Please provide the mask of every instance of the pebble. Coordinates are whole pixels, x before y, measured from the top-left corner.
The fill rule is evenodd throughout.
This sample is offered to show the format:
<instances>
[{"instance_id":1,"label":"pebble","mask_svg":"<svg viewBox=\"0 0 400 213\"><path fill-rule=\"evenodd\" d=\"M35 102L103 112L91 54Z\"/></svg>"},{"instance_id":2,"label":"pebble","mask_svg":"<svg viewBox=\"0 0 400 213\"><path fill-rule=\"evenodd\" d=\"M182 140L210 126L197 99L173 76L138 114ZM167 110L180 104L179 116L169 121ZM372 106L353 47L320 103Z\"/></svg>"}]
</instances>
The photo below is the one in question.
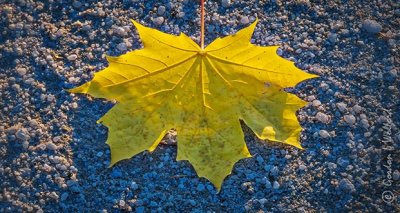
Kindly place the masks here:
<instances>
[{"instance_id":1,"label":"pebble","mask_svg":"<svg viewBox=\"0 0 400 213\"><path fill-rule=\"evenodd\" d=\"M303 171L307 169L308 168L304 165L302 164L300 165L299 166L299 170Z\"/></svg>"},{"instance_id":2,"label":"pebble","mask_svg":"<svg viewBox=\"0 0 400 213\"><path fill-rule=\"evenodd\" d=\"M23 141L29 140L30 137L26 129L24 128L22 128L18 130L15 134L16 138L17 138Z\"/></svg>"},{"instance_id":3,"label":"pebble","mask_svg":"<svg viewBox=\"0 0 400 213\"><path fill-rule=\"evenodd\" d=\"M130 187L132 190L136 190L140 187L139 186L136 182L133 181L130 186Z\"/></svg>"},{"instance_id":4,"label":"pebble","mask_svg":"<svg viewBox=\"0 0 400 213\"><path fill-rule=\"evenodd\" d=\"M150 203L150 207L157 207L158 205L158 203L154 201L151 201Z\"/></svg>"},{"instance_id":5,"label":"pebble","mask_svg":"<svg viewBox=\"0 0 400 213\"><path fill-rule=\"evenodd\" d=\"M114 33L122 37L127 36L128 34L124 28L122 27L117 27L114 29Z\"/></svg>"},{"instance_id":6,"label":"pebble","mask_svg":"<svg viewBox=\"0 0 400 213\"><path fill-rule=\"evenodd\" d=\"M60 200L63 201L67 200L67 199L69 195L67 192L65 192L61 194L61 196Z\"/></svg>"},{"instance_id":7,"label":"pebble","mask_svg":"<svg viewBox=\"0 0 400 213\"><path fill-rule=\"evenodd\" d=\"M223 7L229 7L231 4L231 0L222 0L221 3Z\"/></svg>"},{"instance_id":8,"label":"pebble","mask_svg":"<svg viewBox=\"0 0 400 213\"><path fill-rule=\"evenodd\" d=\"M359 113L362 111L362 107L358 105L354 105L352 108L353 111L358 114Z\"/></svg>"},{"instance_id":9,"label":"pebble","mask_svg":"<svg viewBox=\"0 0 400 213\"><path fill-rule=\"evenodd\" d=\"M122 172L120 170L116 169L114 169L111 174L112 177L114 178L118 178L122 177Z\"/></svg>"},{"instance_id":10,"label":"pebble","mask_svg":"<svg viewBox=\"0 0 400 213\"><path fill-rule=\"evenodd\" d=\"M341 157L339 159L338 157L337 163L339 166L344 167L348 166L349 164L349 160L345 159Z\"/></svg>"},{"instance_id":11,"label":"pebble","mask_svg":"<svg viewBox=\"0 0 400 213\"><path fill-rule=\"evenodd\" d=\"M17 70L16 70L18 74L22 76L26 74L27 71L26 68L20 67L21 68L17 68Z\"/></svg>"},{"instance_id":12,"label":"pebble","mask_svg":"<svg viewBox=\"0 0 400 213\"><path fill-rule=\"evenodd\" d=\"M350 125L351 125L355 124L356 120L355 116L351 115L345 115L344 117L344 121Z\"/></svg>"},{"instance_id":13,"label":"pebble","mask_svg":"<svg viewBox=\"0 0 400 213\"><path fill-rule=\"evenodd\" d=\"M327 37L328 39L331 43L335 43L337 39L337 34L332 32L329 32Z\"/></svg>"},{"instance_id":14,"label":"pebble","mask_svg":"<svg viewBox=\"0 0 400 213\"><path fill-rule=\"evenodd\" d=\"M273 189L279 189L280 187L280 186L279 182L275 181L274 181L273 185Z\"/></svg>"},{"instance_id":15,"label":"pebble","mask_svg":"<svg viewBox=\"0 0 400 213\"><path fill-rule=\"evenodd\" d=\"M352 193L356 191L355 188L355 187L351 181L346 178L343 178L339 183L339 190L344 193Z\"/></svg>"},{"instance_id":16,"label":"pebble","mask_svg":"<svg viewBox=\"0 0 400 213\"><path fill-rule=\"evenodd\" d=\"M271 170L270 171L270 175L274 177L277 177L279 172L279 170L277 166L273 166Z\"/></svg>"},{"instance_id":17,"label":"pebble","mask_svg":"<svg viewBox=\"0 0 400 213\"><path fill-rule=\"evenodd\" d=\"M78 56L76 54L71 54L73 55L70 55L66 58L70 61L75 61L76 60Z\"/></svg>"},{"instance_id":18,"label":"pebble","mask_svg":"<svg viewBox=\"0 0 400 213\"><path fill-rule=\"evenodd\" d=\"M205 190L205 188L204 184L200 183L199 183L197 187L197 190L201 192Z\"/></svg>"},{"instance_id":19,"label":"pebble","mask_svg":"<svg viewBox=\"0 0 400 213\"><path fill-rule=\"evenodd\" d=\"M82 5L82 3L78 1L74 1L72 4L72 6L76 9L81 9Z\"/></svg>"},{"instance_id":20,"label":"pebble","mask_svg":"<svg viewBox=\"0 0 400 213\"><path fill-rule=\"evenodd\" d=\"M264 163L264 158L263 160L262 156L258 155L256 158L256 161L260 164Z\"/></svg>"},{"instance_id":21,"label":"pebble","mask_svg":"<svg viewBox=\"0 0 400 213\"><path fill-rule=\"evenodd\" d=\"M165 11L166 11L166 7L162 5L160 6L159 6L157 10L157 14L160 16L164 15Z\"/></svg>"},{"instance_id":22,"label":"pebble","mask_svg":"<svg viewBox=\"0 0 400 213\"><path fill-rule=\"evenodd\" d=\"M375 21L370 19L367 19L362 22L362 29L368 32L369 33L375 34L380 32L382 29L382 25Z\"/></svg>"},{"instance_id":23,"label":"pebble","mask_svg":"<svg viewBox=\"0 0 400 213\"><path fill-rule=\"evenodd\" d=\"M326 124L330 122L330 117L324 113L320 112L318 112L315 117L316 117L317 120L322 123Z\"/></svg>"},{"instance_id":24,"label":"pebble","mask_svg":"<svg viewBox=\"0 0 400 213\"><path fill-rule=\"evenodd\" d=\"M53 151L57 150L58 148L59 147L52 142L48 142L46 146L47 149Z\"/></svg>"},{"instance_id":25,"label":"pebble","mask_svg":"<svg viewBox=\"0 0 400 213\"><path fill-rule=\"evenodd\" d=\"M53 142L57 143L61 141L61 137L59 136L57 136L52 139L53 141Z\"/></svg>"},{"instance_id":26,"label":"pebble","mask_svg":"<svg viewBox=\"0 0 400 213\"><path fill-rule=\"evenodd\" d=\"M400 178L400 174L399 170L395 170L393 173L393 180L398 181Z\"/></svg>"},{"instance_id":27,"label":"pebble","mask_svg":"<svg viewBox=\"0 0 400 213\"><path fill-rule=\"evenodd\" d=\"M120 207L124 207L126 204L124 200L119 200L119 203L118 203Z\"/></svg>"},{"instance_id":28,"label":"pebble","mask_svg":"<svg viewBox=\"0 0 400 213\"><path fill-rule=\"evenodd\" d=\"M313 99L312 104L314 107L319 107L321 104L322 103L318 100L314 100Z\"/></svg>"},{"instance_id":29,"label":"pebble","mask_svg":"<svg viewBox=\"0 0 400 213\"><path fill-rule=\"evenodd\" d=\"M329 132L325 130L320 130L319 133L320 137L325 138L329 138L330 136Z\"/></svg>"},{"instance_id":30,"label":"pebble","mask_svg":"<svg viewBox=\"0 0 400 213\"><path fill-rule=\"evenodd\" d=\"M154 24L159 25L163 24L164 20L164 17L160 17L162 16L155 18L154 17L153 22Z\"/></svg>"},{"instance_id":31,"label":"pebble","mask_svg":"<svg viewBox=\"0 0 400 213\"><path fill-rule=\"evenodd\" d=\"M264 177L262 180L265 186L265 188L269 189L272 188L272 184L271 183L268 179L267 177Z\"/></svg>"},{"instance_id":32,"label":"pebble","mask_svg":"<svg viewBox=\"0 0 400 213\"><path fill-rule=\"evenodd\" d=\"M340 112L346 112L347 110L347 104L343 103L344 102L340 102L336 104L336 105Z\"/></svg>"},{"instance_id":33,"label":"pebble","mask_svg":"<svg viewBox=\"0 0 400 213\"><path fill-rule=\"evenodd\" d=\"M249 24L250 21L249 20L248 16L242 16L240 20L240 22L242 25L246 25Z\"/></svg>"},{"instance_id":34,"label":"pebble","mask_svg":"<svg viewBox=\"0 0 400 213\"><path fill-rule=\"evenodd\" d=\"M51 198L55 200L58 200L59 197L57 193L55 192L51 192L49 196Z\"/></svg>"},{"instance_id":35,"label":"pebble","mask_svg":"<svg viewBox=\"0 0 400 213\"><path fill-rule=\"evenodd\" d=\"M122 42L117 45L117 49L122 52L128 51L126 50L128 49L126 44L124 43L126 42Z\"/></svg>"}]
</instances>

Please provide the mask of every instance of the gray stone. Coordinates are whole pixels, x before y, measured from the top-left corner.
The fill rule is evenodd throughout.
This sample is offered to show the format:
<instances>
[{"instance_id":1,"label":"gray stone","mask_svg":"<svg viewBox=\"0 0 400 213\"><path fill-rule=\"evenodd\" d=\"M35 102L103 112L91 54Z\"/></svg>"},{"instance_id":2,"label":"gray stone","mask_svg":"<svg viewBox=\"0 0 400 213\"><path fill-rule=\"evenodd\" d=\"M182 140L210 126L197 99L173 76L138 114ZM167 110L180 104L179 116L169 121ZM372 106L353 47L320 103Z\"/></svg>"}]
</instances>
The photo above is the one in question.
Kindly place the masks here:
<instances>
[{"instance_id":1,"label":"gray stone","mask_svg":"<svg viewBox=\"0 0 400 213\"><path fill-rule=\"evenodd\" d=\"M136 190L140 187L139 186L136 182L132 182L130 187L132 190Z\"/></svg>"},{"instance_id":2,"label":"gray stone","mask_svg":"<svg viewBox=\"0 0 400 213\"><path fill-rule=\"evenodd\" d=\"M370 33L374 33L372 34L379 33L382 29L381 23L380 25L379 23L375 21L370 19L367 19L363 21L362 25L362 29Z\"/></svg>"},{"instance_id":3,"label":"gray stone","mask_svg":"<svg viewBox=\"0 0 400 213\"><path fill-rule=\"evenodd\" d=\"M280 184L276 181L274 181L273 186L274 189L279 189L280 188Z\"/></svg>"},{"instance_id":4,"label":"gray stone","mask_svg":"<svg viewBox=\"0 0 400 213\"><path fill-rule=\"evenodd\" d=\"M60 200L63 201L64 201L68 198L69 194L66 192L65 192L61 194L61 196Z\"/></svg>"},{"instance_id":5,"label":"gray stone","mask_svg":"<svg viewBox=\"0 0 400 213\"><path fill-rule=\"evenodd\" d=\"M249 19L248 16L242 16L240 20L240 23L243 25L245 25L249 23Z\"/></svg>"},{"instance_id":6,"label":"gray stone","mask_svg":"<svg viewBox=\"0 0 400 213\"><path fill-rule=\"evenodd\" d=\"M26 129L24 128L20 128L15 134L16 138L17 138L23 141L29 140L30 137Z\"/></svg>"},{"instance_id":7,"label":"gray stone","mask_svg":"<svg viewBox=\"0 0 400 213\"><path fill-rule=\"evenodd\" d=\"M270 170L270 174L274 177L277 177L278 175L278 173L279 171L277 166L276 166L272 167L272 169Z\"/></svg>"},{"instance_id":8,"label":"gray stone","mask_svg":"<svg viewBox=\"0 0 400 213\"><path fill-rule=\"evenodd\" d=\"M74 1L72 5L75 9L80 9L82 7L82 3L78 1Z\"/></svg>"},{"instance_id":9,"label":"gray stone","mask_svg":"<svg viewBox=\"0 0 400 213\"><path fill-rule=\"evenodd\" d=\"M159 6L157 10L157 14L161 16L164 15L164 14L166 10L165 6L161 5L162 6Z\"/></svg>"},{"instance_id":10,"label":"gray stone","mask_svg":"<svg viewBox=\"0 0 400 213\"><path fill-rule=\"evenodd\" d=\"M120 42L117 46L117 49L122 52L128 51L127 50L127 46L123 41L121 44Z\"/></svg>"},{"instance_id":11,"label":"gray stone","mask_svg":"<svg viewBox=\"0 0 400 213\"><path fill-rule=\"evenodd\" d=\"M330 119L331 118L327 115L321 112L318 112L315 117L318 121L326 124L329 123Z\"/></svg>"},{"instance_id":12,"label":"gray stone","mask_svg":"<svg viewBox=\"0 0 400 213\"><path fill-rule=\"evenodd\" d=\"M335 43L337 39L337 34L332 32L329 32L327 37L328 39L331 43Z\"/></svg>"},{"instance_id":13,"label":"gray stone","mask_svg":"<svg viewBox=\"0 0 400 213\"><path fill-rule=\"evenodd\" d=\"M153 21L154 24L159 25L163 24L164 20L164 17L156 17L158 18L154 18Z\"/></svg>"},{"instance_id":14,"label":"gray stone","mask_svg":"<svg viewBox=\"0 0 400 213\"><path fill-rule=\"evenodd\" d=\"M346 178L342 179L339 183L339 190L344 193L352 193L356 191L355 188L355 187L351 181L349 179Z\"/></svg>"},{"instance_id":15,"label":"gray stone","mask_svg":"<svg viewBox=\"0 0 400 213\"><path fill-rule=\"evenodd\" d=\"M340 102L336 104L336 105L339 110L339 111L344 112L347 110L347 104L343 103L344 102Z\"/></svg>"},{"instance_id":16,"label":"gray stone","mask_svg":"<svg viewBox=\"0 0 400 213\"><path fill-rule=\"evenodd\" d=\"M70 55L66 58L70 61L75 61L77 59L77 55L75 54L71 54L73 55Z\"/></svg>"},{"instance_id":17,"label":"gray stone","mask_svg":"<svg viewBox=\"0 0 400 213\"><path fill-rule=\"evenodd\" d=\"M49 142L48 144L47 142L46 148L49 150L54 151L58 149L58 146L53 143L54 142Z\"/></svg>"},{"instance_id":18,"label":"gray stone","mask_svg":"<svg viewBox=\"0 0 400 213\"><path fill-rule=\"evenodd\" d=\"M231 5L231 1L229 0L222 0L221 3L223 7L229 7Z\"/></svg>"},{"instance_id":19,"label":"gray stone","mask_svg":"<svg viewBox=\"0 0 400 213\"><path fill-rule=\"evenodd\" d=\"M352 115L345 115L344 117L344 121L350 125L351 125L355 124L356 120L356 118Z\"/></svg>"},{"instance_id":20,"label":"gray stone","mask_svg":"<svg viewBox=\"0 0 400 213\"><path fill-rule=\"evenodd\" d=\"M329 138L330 136L329 132L325 130L320 130L319 133L320 137L325 138Z\"/></svg>"}]
</instances>

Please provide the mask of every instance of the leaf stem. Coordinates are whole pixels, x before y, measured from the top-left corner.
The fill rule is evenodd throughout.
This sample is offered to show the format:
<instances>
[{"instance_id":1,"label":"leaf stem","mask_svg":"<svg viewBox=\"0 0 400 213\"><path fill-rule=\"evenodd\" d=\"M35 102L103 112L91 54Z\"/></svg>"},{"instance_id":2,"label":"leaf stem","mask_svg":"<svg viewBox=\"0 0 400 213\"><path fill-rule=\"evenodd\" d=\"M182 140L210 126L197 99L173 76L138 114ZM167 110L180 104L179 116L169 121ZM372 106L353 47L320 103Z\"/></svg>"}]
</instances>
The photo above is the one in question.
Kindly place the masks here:
<instances>
[{"instance_id":1,"label":"leaf stem","mask_svg":"<svg viewBox=\"0 0 400 213\"><path fill-rule=\"evenodd\" d=\"M200 4L201 8L201 31L200 40L201 48L203 51L204 47L204 27L205 23L204 18L204 1L206 0L201 0L201 6Z\"/></svg>"}]
</instances>

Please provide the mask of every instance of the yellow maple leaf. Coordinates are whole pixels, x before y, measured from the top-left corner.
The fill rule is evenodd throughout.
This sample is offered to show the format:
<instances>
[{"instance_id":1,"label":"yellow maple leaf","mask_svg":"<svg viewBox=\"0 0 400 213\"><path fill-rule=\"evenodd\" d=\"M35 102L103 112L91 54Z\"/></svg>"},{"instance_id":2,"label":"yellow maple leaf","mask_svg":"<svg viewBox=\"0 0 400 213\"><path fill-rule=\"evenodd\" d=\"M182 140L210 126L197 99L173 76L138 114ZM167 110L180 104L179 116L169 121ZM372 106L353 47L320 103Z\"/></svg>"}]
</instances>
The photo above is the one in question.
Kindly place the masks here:
<instances>
[{"instance_id":1,"label":"yellow maple leaf","mask_svg":"<svg viewBox=\"0 0 400 213\"><path fill-rule=\"evenodd\" d=\"M94 97L116 100L117 104L99 120L109 128L107 143L111 150L111 166L120 160L127 159L145 150L154 151L168 129L175 128L178 133L178 146L177 160L188 160L193 166L198 176L207 178L220 190L224 178L231 173L232 168L237 161L251 156L245 143L239 119L243 120L259 138L285 143L300 148L299 137L301 128L294 113L306 103L294 95L284 92L281 88L292 87L306 79L318 77L302 71L294 66L293 62L284 59L275 54L278 46L262 47L251 44L250 40L257 21L233 35L217 39L203 50L184 33L177 36L164 33L141 25L133 21L144 45L143 49L132 51L118 57L107 57L109 66L96 74L91 81L69 91L75 93L87 93Z\"/></svg>"}]
</instances>

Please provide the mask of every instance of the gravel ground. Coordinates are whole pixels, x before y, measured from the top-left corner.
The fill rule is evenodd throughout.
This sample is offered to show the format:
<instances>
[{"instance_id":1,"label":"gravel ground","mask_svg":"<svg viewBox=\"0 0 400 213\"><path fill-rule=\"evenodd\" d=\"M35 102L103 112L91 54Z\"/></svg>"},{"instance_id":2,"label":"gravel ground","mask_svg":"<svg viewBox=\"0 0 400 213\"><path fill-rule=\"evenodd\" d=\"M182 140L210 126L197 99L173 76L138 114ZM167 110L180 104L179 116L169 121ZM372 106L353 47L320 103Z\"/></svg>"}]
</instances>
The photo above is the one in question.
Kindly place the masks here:
<instances>
[{"instance_id":1,"label":"gravel ground","mask_svg":"<svg viewBox=\"0 0 400 213\"><path fill-rule=\"evenodd\" d=\"M106 144L107 128L95 122L113 106L111 102L82 95L69 94L65 90L90 80L94 73L107 66L105 55L119 55L142 46L130 19L172 34L183 32L198 42L199 32L199 12L198 1L181 0L157 1L124 0L82 1L51 0L45 1L20 0L0 0L0 164L0 212L114 212L125 211L148 212L281 212L285 211L308 212L399 212L400 166L398 151L400 140L399 67L400 5L394 1L315 1L301 0L289 1L273 0L269 1L237 0L208 1L206 7L206 43L245 27L257 17L260 21L253 37L253 43L261 45L280 45L279 54L297 62L297 66L322 77L304 82L289 90L311 103L297 113L304 130L302 136L303 151L287 146L258 140L248 127L243 125L248 146L254 157L237 162L232 174L225 180L221 193L217 194L215 189L206 179L198 178L188 162L175 162L174 132L170 133L153 153L144 153L109 168L110 152Z\"/></svg>"}]
</instances>

